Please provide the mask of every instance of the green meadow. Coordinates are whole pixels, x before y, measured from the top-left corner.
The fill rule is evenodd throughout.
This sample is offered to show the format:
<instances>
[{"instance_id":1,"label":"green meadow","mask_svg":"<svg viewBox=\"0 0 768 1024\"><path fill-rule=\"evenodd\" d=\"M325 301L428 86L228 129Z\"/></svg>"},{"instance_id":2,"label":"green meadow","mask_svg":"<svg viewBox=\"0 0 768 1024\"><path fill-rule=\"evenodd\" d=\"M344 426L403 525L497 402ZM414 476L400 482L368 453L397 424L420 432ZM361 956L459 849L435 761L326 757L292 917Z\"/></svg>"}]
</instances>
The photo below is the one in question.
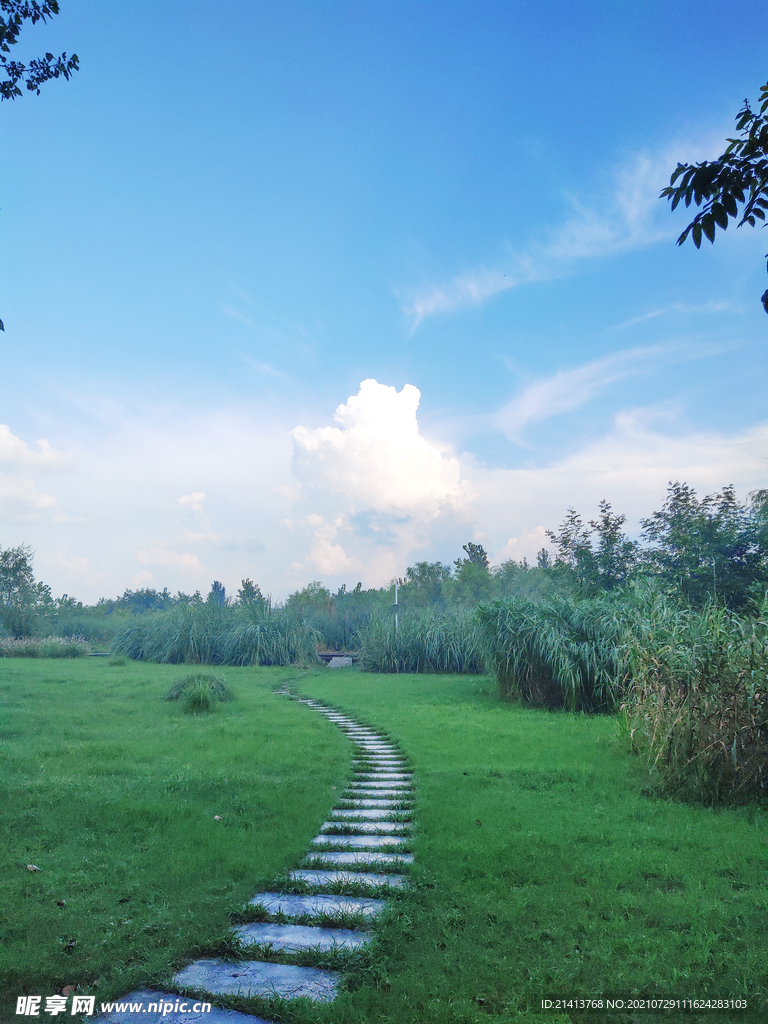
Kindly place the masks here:
<instances>
[{"instance_id":1,"label":"green meadow","mask_svg":"<svg viewBox=\"0 0 768 1024\"><path fill-rule=\"evenodd\" d=\"M181 666L126 662L4 659L0 664L0 802L0 984L3 1019L13 1020L17 994L52 994L70 983L106 1002L142 985L167 986L172 972L200 955L236 954L227 933L250 895L297 865L350 773L352 746L329 722L272 691L283 681L390 734L414 765L417 787L414 887L395 896L371 952L343 958L348 988L332 1006L283 1005L273 1009L285 1024L422 1024L464 1024L510 1020L553 1021L768 1020L768 813L758 805L716 810L659 799L646 792L643 765L631 755L613 717L550 712L498 700L495 684L485 676L363 674L354 669L230 668L221 671L237 697L206 715L186 715L180 703L161 700L170 685L187 671ZM745 998L750 1010L694 1014L541 1012L541 999L608 997ZM225 1005L265 1014L265 1003L232 999Z\"/></svg>"}]
</instances>

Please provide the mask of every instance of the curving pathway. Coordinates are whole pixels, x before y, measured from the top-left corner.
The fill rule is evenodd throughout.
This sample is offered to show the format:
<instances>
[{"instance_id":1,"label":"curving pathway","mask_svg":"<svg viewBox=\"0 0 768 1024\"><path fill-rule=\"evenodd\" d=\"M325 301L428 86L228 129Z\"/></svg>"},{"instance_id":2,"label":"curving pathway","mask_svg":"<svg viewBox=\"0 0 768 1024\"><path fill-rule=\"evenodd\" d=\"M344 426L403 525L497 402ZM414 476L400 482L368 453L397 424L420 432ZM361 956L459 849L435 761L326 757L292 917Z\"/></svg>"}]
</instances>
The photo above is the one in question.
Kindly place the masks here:
<instances>
[{"instance_id":1,"label":"curving pathway","mask_svg":"<svg viewBox=\"0 0 768 1024\"><path fill-rule=\"evenodd\" d=\"M249 960L200 959L173 976L174 987L195 992L198 998L238 995L288 999L301 997L328 1003L336 997L342 977L339 972L259 959L260 951L278 951L288 955L308 951L358 951L374 938L369 927L385 907L387 889L406 885L408 865L415 859L408 850L413 834L413 774L396 745L380 732L361 725L348 716L317 701L293 697L286 687L278 692L324 715L347 735L358 748L354 762L354 777L316 836L302 866L288 873L290 881L305 892L286 895L278 891L256 892L249 904L262 910L269 921L233 927L234 936L241 946L254 954ZM213 1008L210 1012L198 1014L178 1012L179 995L146 990L123 996L121 1003L163 1002L166 1008L156 1014L143 1011L114 1011L94 1019L102 1024L193 1024L198 1020L211 1024L267 1024L263 1019L236 1011ZM363 928L328 927L332 920L351 916L363 922ZM298 924L295 919L309 920L311 924ZM345 889L356 895L341 895ZM322 924L311 921L322 918Z\"/></svg>"}]
</instances>

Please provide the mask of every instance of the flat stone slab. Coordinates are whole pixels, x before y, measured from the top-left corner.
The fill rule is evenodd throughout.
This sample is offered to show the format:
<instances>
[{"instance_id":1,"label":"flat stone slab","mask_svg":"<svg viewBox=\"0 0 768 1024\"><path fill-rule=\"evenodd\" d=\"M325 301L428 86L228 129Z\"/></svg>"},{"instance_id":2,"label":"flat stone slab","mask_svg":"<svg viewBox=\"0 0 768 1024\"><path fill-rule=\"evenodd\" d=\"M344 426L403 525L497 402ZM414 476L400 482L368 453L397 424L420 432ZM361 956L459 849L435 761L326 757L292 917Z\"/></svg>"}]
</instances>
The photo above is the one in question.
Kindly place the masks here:
<instances>
[{"instance_id":1,"label":"flat stone slab","mask_svg":"<svg viewBox=\"0 0 768 1024\"><path fill-rule=\"evenodd\" d=\"M295 880L318 886L326 886L339 883L344 884L358 884L373 887L383 886L391 888L403 888L409 880L403 875L356 871L297 869L290 872L290 877ZM347 899L347 897L334 897L329 898L342 899Z\"/></svg>"},{"instance_id":2,"label":"flat stone slab","mask_svg":"<svg viewBox=\"0 0 768 1024\"><path fill-rule=\"evenodd\" d=\"M398 793L397 790L357 790L349 794L348 800L353 800L357 797L383 797L387 799L393 799L405 802L411 800L410 793Z\"/></svg>"},{"instance_id":3,"label":"flat stone slab","mask_svg":"<svg viewBox=\"0 0 768 1024\"><path fill-rule=\"evenodd\" d=\"M353 662L352 658L347 656L332 657L328 663L328 667L332 669L352 666Z\"/></svg>"},{"instance_id":4,"label":"flat stone slab","mask_svg":"<svg viewBox=\"0 0 768 1024\"><path fill-rule=\"evenodd\" d=\"M382 835L406 832L410 831L411 826L405 823L386 821L353 822L345 821L329 821L322 824L321 833L328 839L341 839L345 836L338 833L334 834L333 830L341 826L352 829L353 832L345 834L348 839L352 838L356 835Z\"/></svg>"},{"instance_id":5,"label":"flat stone slab","mask_svg":"<svg viewBox=\"0 0 768 1024\"><path fill-rule=\"evenodd\" d=\"M268 998L277 996L286 999L305 997L318 1002L330 1002L336 997L340 976L334 972L290 965L252 961L235 962L218 959L202 959L189 965L174 976L173 981L175 985L218 995L260 996Z\"/></svg>"},{"instance_id":6,"label":"flat stone slab","mask_svg":"<svg viewBox=\"0 0 768 1024\"><path fill-rule=\"evenodd\" d=\"M345 851L341 852L311 852L306 856L310 863L344 864L348 865L359 864L396 864L411 863L415 860L413 854L399 854L383 853L376 851Z\"/></svg>"},{"instance_id":7,"label":"flat stone slab","mask_svg":"<svg viewBox=\"0 0 768 1024\"><path fill-rule=\"evenodd\" d=\"M368 848L375 849L401 845L405 839L401 836L391 835L378 835L372 836L348 834L344 835L320 834L312 839L312 845L346 846L363 849Z\"/></svg>"},{"instance_id":8,"label":"flat stone slab","mask_svg":"<svg viewBox=\"0 0 768 1024\"><path fill-rule=\"evenodd\" d=\"M407 778L381 778L375 774L370 778L362 778L358 775L353 775L349 781L349 787L354 788L379 788L379 790L410 790L413 778L410 774Z\"/></svg>"},{"instance_id":9,"label":"flat stone slab","mask_svg":"<svg viewBox=\"0 0 768 1024\"><path fill-rule=\"evenodd\" d=\"M367 809L374 808L379 809L396 810L400 807L402 803L412 803L410 799L403 800L381 799L361 799L353 798L348 801L356 806L352 809L353 813L359 809ZM407 813L407 810L400 812Z\"/></svg>"},{"instance_id":10,"label":"flat stone slab","mask_svg":"<svg viewBox=\"0 0 768 1024\"><path fill-rule=\"evenodd\" d=\"M316 949L323 951L338 949L358 949L370 942L372 937L370 933L348 929L327 928L299 925L268 923L252 923L232 928L234 933L243 945L269 945L273 948L287 952L296 952L309 949Z\"/></svg>"},{"instance_id":11,"label":"flat stone slab","mask_svg":"<svg viewBox=\"0 0 768 1024\"><path fill-rule=\"evenodd\" d=\"M358 793L374 793L378 792L397 793L410 793L413 791L410 783L402 782L397 780L393 780L388 782L371 782L373 781L351 782L348 786L348 790Z\"/></svg>"},{"instance_id":12,"label":"flat stone slab","mask_svg":"<svg viewBox=\"0 0 768 1024\"><path fill-rule=\"evenodd\" d=\"M375 771L373 772L360 772L355 775L355 781L412 781L412 773L383 771Z\"/></svg>"},{"instance_id":13,"label":"flat stone slab","mask_svg":"<svg viewBox=\"0 0 768 1024\"><path fill-rule=\"evenodd\" d=\"M407 760L394 754L362 754L357 757L352 759L353 763L363 761L373 765L402 765L407 764Z\"/></svg>"},{"instance_id":14,"label":"flat stone slab","mask_svg":"<svg viewBox=\"0 0 768 1024\"><path fill-rule=\"evenodd\" d=\"M390 754L362 753L353 758L353 762L365 762L379 764L386 764L391 763L406 764L405 759L400 755Z\"/></svg>"},{"instance_id":15,"label":"flat stone slab","mask_svg":"<svg viewBox=\"0 0 768 1024\"><path fill-rule=\"evenodd\" d=\"M393 814L404 813L385 808L358 808L354 809L347 809L335 810L331 812L333 818L338 824L338 819L357 819L361 821L389 821L393 820Z\"/></svg>"},{"instance_id":16,"label":"flat stone slab","mask_svg":"<svg viewBox=\"0 0 768 1024\"><path fill-rule=\"evenodd\" d=\"M250 905L263 907L266 912L273 915L280 913L290 917L327 915L336 916L356 914L372 918L378 916L385 907L385 902L381 899L323 894L300 895L264 892L255 894L249 901Z\"/></svg>"},{"instance_id":17,"label":"flat stone slab","mask_svg":"<svg viewBox=\"0 0 768 1024\"><path fill-rule=\"evenodd\" d=\"M123 1009L116 1009L89 1019L95 1024L160 1024L161 1020L165 1024L270 1024L263 1019L237 1011L218 1008L200 998L186 997L160 991L141 989L132 992L113 1001L113 1004L122 1005ZM207 1011L193 1010L195 1003L210 1007Z\"/></svg>"}]
</instances>

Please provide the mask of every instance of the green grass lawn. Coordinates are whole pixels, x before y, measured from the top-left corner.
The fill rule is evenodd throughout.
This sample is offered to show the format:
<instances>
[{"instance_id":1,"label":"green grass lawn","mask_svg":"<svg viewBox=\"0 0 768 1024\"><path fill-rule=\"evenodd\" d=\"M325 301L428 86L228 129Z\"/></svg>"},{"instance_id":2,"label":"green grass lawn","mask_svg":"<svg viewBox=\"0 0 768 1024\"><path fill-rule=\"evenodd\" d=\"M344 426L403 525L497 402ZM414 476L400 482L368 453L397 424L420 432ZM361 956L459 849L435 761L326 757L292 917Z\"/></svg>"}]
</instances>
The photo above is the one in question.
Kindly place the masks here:
<instances>
[{"instance_id":1,"label":"green grass lawn","mask_svg":"<svg viewBox=\"0 0 768 1024\"><path fill-rule=\"evenodd\" d=\"M98 998L110 999L148 981L158 983L201 948L213 949L226 938L231 916L255 890L302 857L336 795L331 785L342 785L349 771L351 744L326 720L270 692L273 685L298 675L293 669L228 669L221 673L237 692L237 700L203 717L184 714L181 704L161 700L171 682L190 671L182 667L133 663L115 667L102 658L72 661L0 659L0 1020L14 1019L17 994L52 994L68 984L98 982Z\"/></svg>"},{"instance_id":2,"label":"green grass lawn","mask_svg":"<svg viewBox=\"0 0 768 1024\"><path fill-rule=\"evenodd\" d=\"M173 968L225 944L229 922L251 893L300 860L349 771L351 747L335 728L313 712L270 692L280 680L294 678L302 694L322 699L391 734L414 764L418 789L415 888L396 897L371 955L350 961L349 988L331 1007L284 1007L285 1024L459 1024L538 1018L541 998L614 996L747 997L751 1012L685 1015L687 1020L768 1020L766 951L768 931L768 814L755 808L713 812L644 796L642 767L619 742L614 719L543 712L497 701L493 684L484 677L366 675L353 670L227 669L222 672L239 697L210 716L191 717L160 698L184 668L143 664L114 666L92 659L76 662L0 661L1 790L0 986L9 1020L18 994L51 994L65 984L99 982L99 999L111 999L145 983L164 984ZM597 1015L592 1020L620 1022L679 1019L679 1014ZM548 1013L548 1021L586 1018Z\"/></svg>"}]
</instances>

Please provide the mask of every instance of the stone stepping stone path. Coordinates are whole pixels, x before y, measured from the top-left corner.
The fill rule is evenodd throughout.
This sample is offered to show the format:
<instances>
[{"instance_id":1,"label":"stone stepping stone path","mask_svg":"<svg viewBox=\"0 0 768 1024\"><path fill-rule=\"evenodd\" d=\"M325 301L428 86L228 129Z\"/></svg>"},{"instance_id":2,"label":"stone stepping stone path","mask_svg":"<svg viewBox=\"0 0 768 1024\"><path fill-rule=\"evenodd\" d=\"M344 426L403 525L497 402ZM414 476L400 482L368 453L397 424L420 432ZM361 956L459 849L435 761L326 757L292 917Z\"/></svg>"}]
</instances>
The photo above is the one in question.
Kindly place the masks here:
<instances>
[{"instance_id":1,"label":"stone stepping stone path","mask_svg":"<svg viewBox=\"0 0 768 1024\"><path fill-rule=\"evenodd\" d=\"M303 866L288 872L288 880L310 891L300 894L284 894L278 891L258 892L248 901L270 920L233 927L232 936L251 959L229 961L221 958L199 959L174 975L173 984L180 990L194 992L194 997L141 989L121 998L118 1002L142 1004L142 1011L116 1011L94 1018L94 1024L191 1024L199 1020L209 1024L269 1024L253 1015L215 1007L204 1013L179 1012L178 1005L221 996L235 996L290 999L307 998L321 1004L335 999L342 979L339 972L275 961L272 956L359 950L372 941L373 934L369 929L386 905L381 890L401 888L407 884L407 867L415 859L408 846L412 839L413 773L394 744L373 729L358 724L351 718L314 700L300 699L300 703L321 714L344 731L359 750L353 762L353 778L313 840ZM365 927L334 927L333 922L351 918L366 922ZM339 895L327 889L347 888L356 895ZM147 1013L146 1006L159 1002L161 1009ZM277 692L291 697L287 687Z\"/></svg>"}]
</instances>

